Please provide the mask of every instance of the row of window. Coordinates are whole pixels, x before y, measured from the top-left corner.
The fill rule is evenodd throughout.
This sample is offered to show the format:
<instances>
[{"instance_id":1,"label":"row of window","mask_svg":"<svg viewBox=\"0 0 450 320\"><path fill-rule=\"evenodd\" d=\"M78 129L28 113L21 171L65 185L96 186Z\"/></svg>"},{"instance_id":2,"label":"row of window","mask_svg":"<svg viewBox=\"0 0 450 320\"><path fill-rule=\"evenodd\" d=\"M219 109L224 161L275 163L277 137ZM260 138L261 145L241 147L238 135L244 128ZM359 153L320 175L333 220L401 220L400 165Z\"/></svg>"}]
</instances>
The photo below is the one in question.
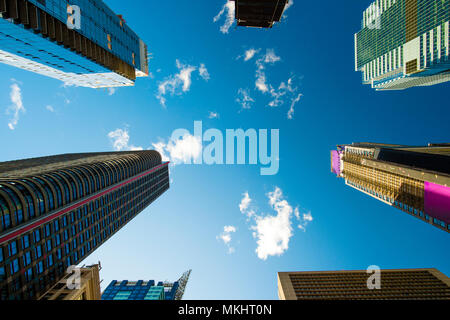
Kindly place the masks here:
<instances>
[{"instance_id":1,"label":"row of window","mask_svg":"<svg viewBox=\"0 0 450 320\"><path fill-rule=\"evenodd\" d=\"M30 179L21 179L16 182L4 183L0 185L0 190L7 194L12 203L12 208L9 207L7 201L0 195L0 231L8 229L24 222L24 212L22 203L18 194L19 193L25 198L25 202L27 220L31 219L62 206L107 187L136 174L138 169L143 169L141 165L132 167L128 166L123 168L118 164L119 170L112 170L107 164L101 163L97 163L88 168L82 166L61 170L46 174L41 177L33 177ZM36 198L37 208L34 204L32 192Z\"/></svg>"},{"instance_id":2,"label":"row of window","mask_svg":"<svg viewBox=\"0 0 450 320\"><path fill-rule=\"evenodd\" d=\"M109 213L108 206L93 212L85 209L70 213L45 225L42 229L37 229L30 233L23 236L20 240L11 241L8 245L0 249L0 276L4 277L6 272L19 278L20 261L25 271L25 281L32 281L32 276L37 277L44 271L52 267L56 261L61 261L67 266L77 263L118 230L123 225L155 199L168 188L168 176L166 171L159 178L166 177L152 188L138 188L144 193L131 198L129 203L123 203L123 206ZM8 261L4 262L4 249L8 251ZM93 222L97 221L95 225L88 229L89 221ZM36 263L33 268L29 267L35 259ZM22 246L22 252L18 252L20 242ZM127 193L121 198L130 197ZM106 216L101 219L100 212ZM8 265L9 273L5 269ZM135 190L129 191L135 194ZM31 246L34 240L35 245ZM142 199L137 204L138 199Z\"/></svg>"}]
</instances>

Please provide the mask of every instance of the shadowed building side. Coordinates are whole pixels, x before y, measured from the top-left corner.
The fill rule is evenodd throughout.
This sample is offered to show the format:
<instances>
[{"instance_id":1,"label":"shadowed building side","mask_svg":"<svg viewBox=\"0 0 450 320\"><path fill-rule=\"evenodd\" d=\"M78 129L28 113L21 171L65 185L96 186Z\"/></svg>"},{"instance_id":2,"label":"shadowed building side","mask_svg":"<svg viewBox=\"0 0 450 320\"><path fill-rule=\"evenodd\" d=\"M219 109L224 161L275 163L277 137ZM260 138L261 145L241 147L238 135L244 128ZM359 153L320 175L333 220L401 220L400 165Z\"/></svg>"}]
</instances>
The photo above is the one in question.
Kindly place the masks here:
<instances>
[{"instance_id":1,"label":"shadowed building side","mask_svg":"<svg viewBox=\"0 0 450 320\"><path fill-rule=\"evenodd\" d=\"M274 22L279 22L287 5L290 0L229 0L235 2L235 16L237 21L237 25L240 26L264 28L272 28Z\"/></svg>"}]
</instances>

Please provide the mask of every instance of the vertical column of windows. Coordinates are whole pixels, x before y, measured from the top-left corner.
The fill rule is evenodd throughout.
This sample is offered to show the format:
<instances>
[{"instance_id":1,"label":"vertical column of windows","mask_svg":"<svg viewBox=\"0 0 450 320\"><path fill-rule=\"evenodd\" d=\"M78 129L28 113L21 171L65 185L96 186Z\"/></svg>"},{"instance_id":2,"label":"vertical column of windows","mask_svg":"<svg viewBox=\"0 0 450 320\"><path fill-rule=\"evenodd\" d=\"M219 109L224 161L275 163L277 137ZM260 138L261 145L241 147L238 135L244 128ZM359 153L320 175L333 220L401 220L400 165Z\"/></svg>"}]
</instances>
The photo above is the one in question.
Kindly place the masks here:
<instances>
[{"instance_id":1,"label":"vertical column of windows","mask_svg":"<svg viewBox=\"0 0 450 320\"><path fill-rule=\"evenodd\" d=\"M52 191L51 190L47 183L45 183L42 179L35 177L30 178L40 184L41 186L44 190L47 196L48 204L48 211L51 211L55 209L55 203Z\"/></svg>"},{"instance_id":2,"label":"vertical column of windows","mask_svg":"<svg viewBox=\"0 0 450 320\"><path fill-rule=\"evenodd\" d=\"M34 184L34 182L28 180L22 179L23 180L19 180L24 183L32 189L34 194L37 201L38 206L39 210L39 215L40 215L44 214L46 210L45 205L45 199L43 194L39 188L39 187Z\"/></svg>"},{"instance_id":3,"label":"vertical column of windows","mask_svg":"<svg viewBox=\"0 0 450 320\"><path fill-rule=\"evenodd\" d=\"M15 186L21 193L25 199L26 200L27 214L28 219L31 219L35 217L36 215L34 203L33 198L31 194L28 189L23 186L19 183L16 183Z\"/></svg>"},{"instance_id":4,"label":"vertical column of windows","mask_svg":"<svg viewBox=\"0 0 450 320\"><path fill-rule=\"evenodd\" d=\"M61 185L63 187L64 193L64 203L67 204L71 202L70 192L70 188L69 185L65 179L57 173L50 173L49 175L56 179L60 186ZM75 199L74 197L72 200Z\"/></svg>"},{"instance_id":5,"label":"vertical column of windows","mask_svg":"<svg viewBox=\"0 0 450 320\"><path fill-rule=\"evenodd\" d=\"M24 221L23 212L23 207L21 202L18 196L15 192L5 185L0 185L0 190L1 190L7 193L13 205L12 209L11 207L13 214L12 218L13 216L12 226L16 226Z\"/></svg>"},{"instance_id":6,"label":"vertical column of windows","mask_svg":"<svg viewBox=\"0 0 450 320\"><path fill-rule=\"evenodd\" d=\"M43 175L43 177L49 181L52 185L54 190L56 190L57 200L57 207L59 207L63 206L63 201L61 189L58 183L51 177L47 175Z\"/></svg>"}]
</instances>

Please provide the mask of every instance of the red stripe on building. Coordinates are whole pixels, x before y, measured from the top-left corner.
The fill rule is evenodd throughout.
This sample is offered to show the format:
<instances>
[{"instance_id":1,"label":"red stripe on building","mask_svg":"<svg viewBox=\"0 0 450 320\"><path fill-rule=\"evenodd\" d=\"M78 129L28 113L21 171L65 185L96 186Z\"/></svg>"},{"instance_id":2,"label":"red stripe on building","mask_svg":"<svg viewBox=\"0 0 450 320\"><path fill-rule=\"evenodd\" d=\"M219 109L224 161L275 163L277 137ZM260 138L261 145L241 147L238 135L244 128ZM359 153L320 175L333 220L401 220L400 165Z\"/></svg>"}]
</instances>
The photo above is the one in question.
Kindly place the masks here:
<instances>
[{"instance_id":1,"label":"red stripe on building","mask_svg":"<svg viewBox=\"0 0 450 320\"><path fill-rule=\"evenodd\" d=\"M40 226L45 223L50 221L64 214L77 209L85 204L97 199L117 189L134 181L150 174L154 172L164 166L168 165L170 162L166 162L141 174L138 176L129 179L123 182L116 186L107 189L96 195L90 197L78 203L56 212L44 218L29 225L19 228L15 231L7 235L0 238L0 245L30 230Z\"/></svg>"}]
</instances>

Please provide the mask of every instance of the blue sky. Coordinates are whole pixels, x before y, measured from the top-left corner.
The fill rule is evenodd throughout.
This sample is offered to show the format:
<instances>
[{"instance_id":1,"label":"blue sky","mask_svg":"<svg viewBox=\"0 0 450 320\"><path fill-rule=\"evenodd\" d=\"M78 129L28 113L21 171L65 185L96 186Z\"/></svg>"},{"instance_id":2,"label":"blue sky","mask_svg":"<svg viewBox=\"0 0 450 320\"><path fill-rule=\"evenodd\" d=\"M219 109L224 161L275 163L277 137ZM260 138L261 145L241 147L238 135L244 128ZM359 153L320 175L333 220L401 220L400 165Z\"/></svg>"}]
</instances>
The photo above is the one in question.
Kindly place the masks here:
<instances>
[{"instance_id":1,"label":"blue sky","mask_svg":"<svg viewBox=\"0 0 450 320\"><path fill-rule=\"evenodd\" d=\"M63 86L62 82L0 64L0 86L4 93L0 98L0 161L64 153L89 152L160 147L170 159L194 152L192 140L170 145L168 140L174 129L185 128L193 132L194 121L202 120L204 129L280 129L280 168L277 175L261 177L258 165L176 165L171 167L172 186L168 191L82 263L102 262L103 289L113 279L137 279L176 280L186 269L193 268L193 273L185 295L185 299L277 299L276 271L365 269L372 264L382 268L435 267L450 276L449 241L448 234L346 186L330 172L330 151L337 144L365 141L418 145L433 142L447 141L450 135L448 102L450 95L448 83L403 91L377 92L361 84L361 74L354 71L354 53L353 34L359 30L362 12L371 1L349 2L345 7L335 2L326 3L296 0L286 12L285 20L269 30L238 28L233 25L226 31L227 10L214 22L226 1L146 1L124 6L121 0L107 0L107 4L124 19L149 46L151 77L137 80L136 86L112 91ZM12 121L11 106L22 106L17 122ZM255 49L254 57L245 61L245 53ZM288 118L289 108L296 99L292 119ZM250 199L248 206L241 202L247 192ZM243 91L250 97L243 106Z\"/></svg>"}]
</instances>

